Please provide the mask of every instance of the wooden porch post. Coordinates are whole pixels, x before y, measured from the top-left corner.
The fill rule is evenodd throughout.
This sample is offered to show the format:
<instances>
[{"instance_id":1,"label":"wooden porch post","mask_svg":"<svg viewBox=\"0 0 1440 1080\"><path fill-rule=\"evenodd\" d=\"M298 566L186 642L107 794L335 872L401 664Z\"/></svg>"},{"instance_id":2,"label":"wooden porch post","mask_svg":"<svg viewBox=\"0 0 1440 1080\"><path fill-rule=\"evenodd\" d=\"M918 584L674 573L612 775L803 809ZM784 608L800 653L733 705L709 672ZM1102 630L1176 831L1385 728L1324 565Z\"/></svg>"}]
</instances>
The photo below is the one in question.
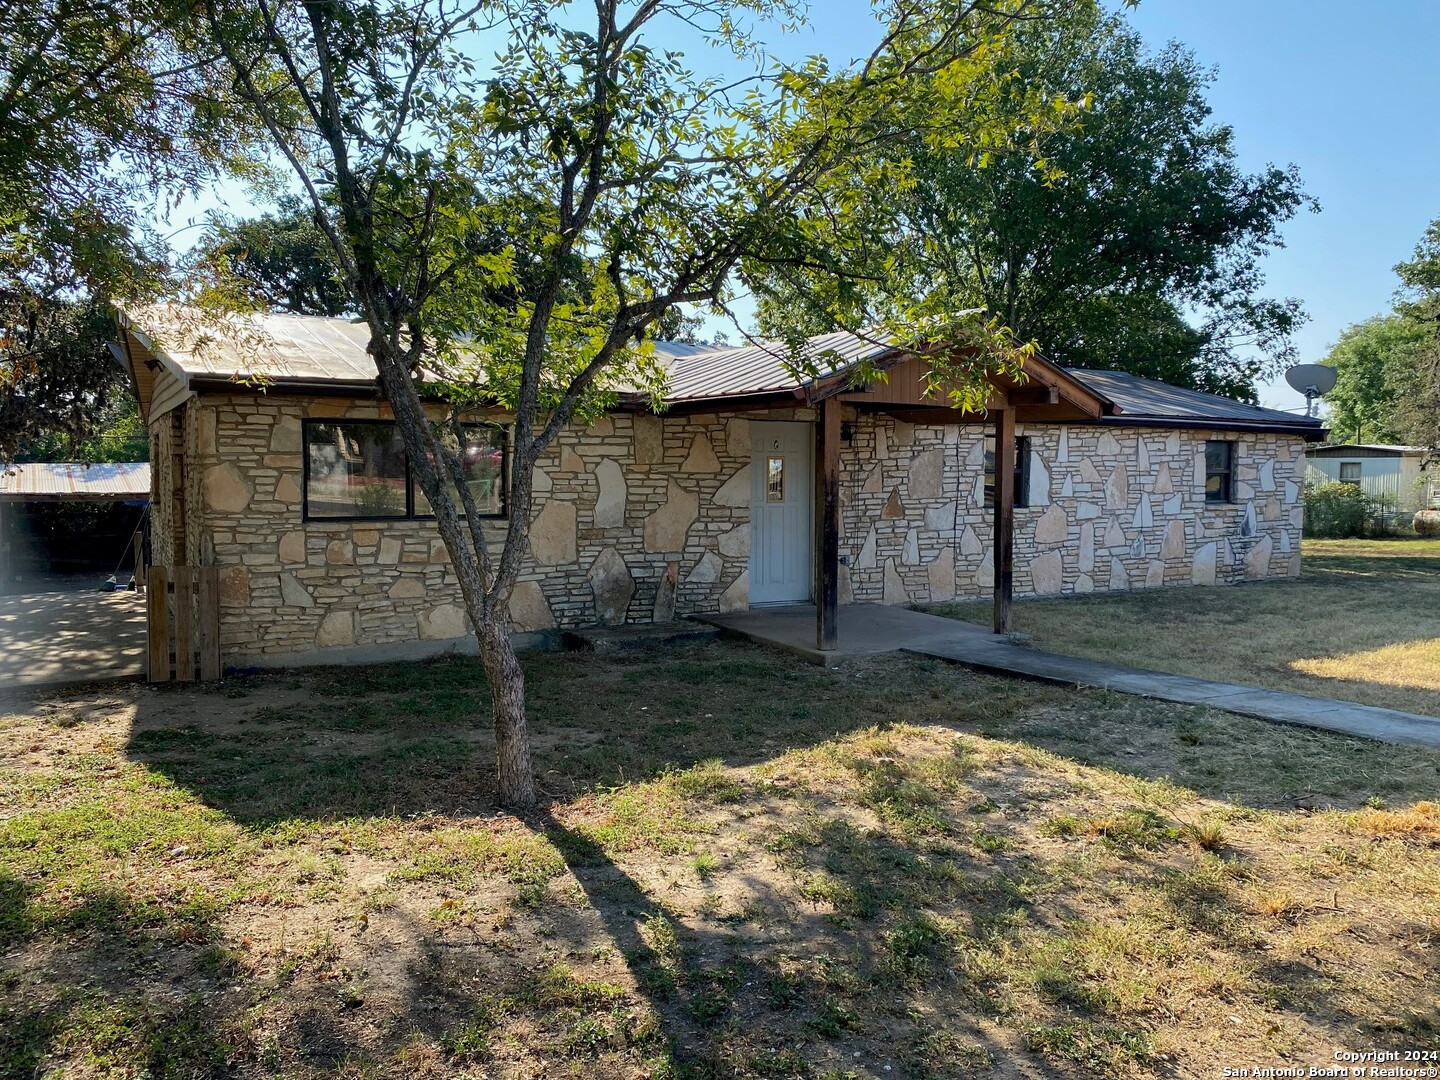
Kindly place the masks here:
<instances>
[{"instance_id":1,"label":"wooden porch post","mask_svg":"<svg viewBox=\"0 0 1440 1080\"><path fill-rule=\"evenodd\" d=\"M820 414L816 429L815 515L816 521L815 566L815 588L817 648L825 652L837 648L838 629L838 573L840 517L838 475L841 416L841 402L829 396L819 403Z\"/></svg>"},{"instance_id":2,"label":"wooden porch post","mask_svg":"<svg viewBox=\"0 0 1440 1080\"><path fill-rule=\"evenodd\" d=\"M994 568L993 629L996 634L1009 634L1013 583L1015 436L1015 410L1008 406L995 410L994 499Z\"/></svg>"}]
</instances>

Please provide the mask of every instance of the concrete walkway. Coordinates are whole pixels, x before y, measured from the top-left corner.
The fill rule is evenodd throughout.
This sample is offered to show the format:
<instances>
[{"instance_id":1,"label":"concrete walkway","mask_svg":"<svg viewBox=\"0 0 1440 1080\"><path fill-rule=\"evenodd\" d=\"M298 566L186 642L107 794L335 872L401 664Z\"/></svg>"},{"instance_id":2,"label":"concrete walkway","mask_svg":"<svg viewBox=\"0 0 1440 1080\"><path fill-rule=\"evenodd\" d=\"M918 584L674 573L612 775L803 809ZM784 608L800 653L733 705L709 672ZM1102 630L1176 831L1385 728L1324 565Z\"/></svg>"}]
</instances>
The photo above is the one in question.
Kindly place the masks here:
<instances>
[{"instance_id":1,"label":"concrete walkway","mask_svg":"<svg viewBox=\"0 0 1440 1080\"><path fill-rule=\"evenodd\" d=\"M145 599L142 593L101 593L89 591L35 593L0 597L0 690L89 683L143 675L146 661Z\"/></svg>"},{"instance_id":2,"label":"concrete walkway","mask_svg":"<svg viewBox=\"0 0 1440 1080\"><path fill-rule=\"evenodd\" d=\"M838 649L823 653L815 648L815 614L813 606L797 606L702 617L727 634L786 649L816 663L834 665L846 659L901 651L945 660L983 671L1072 687L1101 688L1171 702L1206 706L1270 721L1307 726L1401 744L1440 749L1440 718L1316 697L1207 680L1054 654L1010 643L977 625L895 607L851 604L840 608Z\"/></svg>"}]
</instances>

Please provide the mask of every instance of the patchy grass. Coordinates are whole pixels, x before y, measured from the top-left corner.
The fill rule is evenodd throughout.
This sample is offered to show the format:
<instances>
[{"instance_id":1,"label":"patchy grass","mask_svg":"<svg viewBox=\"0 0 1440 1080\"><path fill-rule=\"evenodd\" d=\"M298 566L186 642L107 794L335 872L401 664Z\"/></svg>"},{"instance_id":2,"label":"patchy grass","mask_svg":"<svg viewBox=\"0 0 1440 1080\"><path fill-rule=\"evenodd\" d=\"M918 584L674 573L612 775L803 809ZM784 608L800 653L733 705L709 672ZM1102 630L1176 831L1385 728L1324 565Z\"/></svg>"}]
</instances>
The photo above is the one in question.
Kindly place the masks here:
<instances>
[{"instance_id":1,"label":"patchy grass","mask_svg":"<svg viewBox=\"0 0 1440 1080\"><path fill-rule=\"evenodd\" d=\"M1013 627L1032 636L1038 648L1076 656L1440 716L1440 539L1304 541L1302 575L1296 581L1260 582L1239 587L1153 590L1016 603ZM990 621L990 607L969 602L928 607L934 613L981 623Z\"/></svg>"},{"instance_id":2,"label":"patchy grass","mask_svg":"<svg viewBox=\"0 0 1440 1080\"><path fill-rule=\"evenodd\" d=\"M520 819L490 804L493 744L480 719L488 694L470 659L265 676L212 688L138 688L12 699L0 725L0 1078L45 1075L219 1077L869 1077L1213 1075L1222 1063L1309 1064L1338 1048L1440 1048L1433 984L1440 971L1440 756L1190 708L986 678L937 662L888 657L830 672L744 645L718 645L620 657L542 656L526 660L543 807Z\"/></svg>"}]
</instances>

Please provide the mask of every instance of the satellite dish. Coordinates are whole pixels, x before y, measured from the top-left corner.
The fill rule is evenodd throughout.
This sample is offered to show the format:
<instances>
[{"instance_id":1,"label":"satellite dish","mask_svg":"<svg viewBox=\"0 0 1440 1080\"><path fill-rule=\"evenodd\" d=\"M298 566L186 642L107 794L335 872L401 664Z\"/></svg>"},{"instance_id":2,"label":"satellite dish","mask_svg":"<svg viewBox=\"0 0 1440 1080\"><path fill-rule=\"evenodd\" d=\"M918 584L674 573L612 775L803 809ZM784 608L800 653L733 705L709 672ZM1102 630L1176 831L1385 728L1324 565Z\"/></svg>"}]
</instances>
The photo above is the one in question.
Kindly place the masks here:
<instances>
[{"instance_id":1,"label":"satellite dish","mask_svg":"<svg viewBox=\"0 0 1440 1080\"><path fill-rule=\"evenodd\" d=\"M1307 402L1306 415L1311 416L1314 400L1334 389L1337 379L1337 372L1335 368L1319 364L1303 364L1293 366L1285 371L1285 378L1291 388L1305 396Z\"/></svg>"}]
</instances>

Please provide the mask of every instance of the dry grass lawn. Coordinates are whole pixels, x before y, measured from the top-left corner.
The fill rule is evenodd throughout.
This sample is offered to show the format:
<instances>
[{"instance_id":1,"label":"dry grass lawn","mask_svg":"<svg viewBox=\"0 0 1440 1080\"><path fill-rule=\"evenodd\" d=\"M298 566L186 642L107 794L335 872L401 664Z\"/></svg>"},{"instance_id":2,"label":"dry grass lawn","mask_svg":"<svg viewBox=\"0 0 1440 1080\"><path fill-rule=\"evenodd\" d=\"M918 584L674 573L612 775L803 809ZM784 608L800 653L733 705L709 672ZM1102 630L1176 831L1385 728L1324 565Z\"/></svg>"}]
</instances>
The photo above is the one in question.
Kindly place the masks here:
<instances>
[{"instance_id":1,"label":"dry grass lawn","mask_svg":"<svg viewBox=\"0 0 1440 1080\"><path fill-rule=\"evenodd\" d=\"M1440 755L1126 697L985 678L937 662L889 657L830 672L748 646L721 644L622 657L542 656L527 661L544 806L520 819L489 803L490 738L473 723L488 696L469 659L234 680L215 688L123 686L10 700L0 720L0 1077L479 1077L842 1078L1217 1076L1222 1064L1325 1065L1336 1048L1440 1050Z\"/></svg>"},{"instance_id":2,"label":"dry grass lawn","mask_svg":"<svg viewBox=\"0 0 1440 1080\"><path fill-rule=\"evenodd\" d=\"M1304 541L1302 575L1298 580L1209 589L1168 589L1016 603L1013 628L1033 636L1037 647L1071 655L1440 716L1440 539ZM947 604L926 610L976 622L989 622L989 605Z\"/></svg>"}]
</instances>

